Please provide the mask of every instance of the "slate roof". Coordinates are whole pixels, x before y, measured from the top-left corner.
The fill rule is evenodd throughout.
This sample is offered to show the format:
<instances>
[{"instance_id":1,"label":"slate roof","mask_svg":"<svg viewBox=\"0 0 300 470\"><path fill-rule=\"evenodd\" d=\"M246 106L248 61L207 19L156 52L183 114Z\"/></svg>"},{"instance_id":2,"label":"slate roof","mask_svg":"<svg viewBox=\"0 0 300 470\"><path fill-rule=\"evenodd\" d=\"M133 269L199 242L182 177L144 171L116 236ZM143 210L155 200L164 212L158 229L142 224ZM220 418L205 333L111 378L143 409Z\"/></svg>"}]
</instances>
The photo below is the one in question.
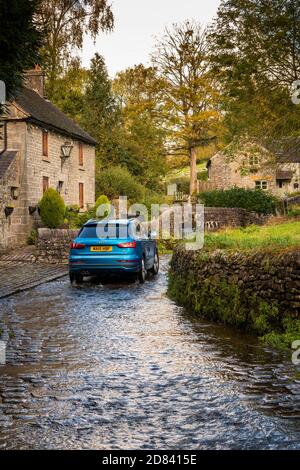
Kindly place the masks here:
<instances>
[{"instance_id":1,"label":"slate roof","mask_svg":"<svg viewBox=\"0 0 300 470\"><path fill-rule=\"evenodd\" d=\"M292 180L294 173L293 171L282 171L278 170L276 174L276 179L279 180Z\"/></svg>"},{"instance_id":2,"label":"slate roof","mask_svg":"<svg viewBox=\"0 0 300 470\"><path fill-rule=\"evenodd\" d=\"M17 151L15 150L7 150L0 154L0 178L2 178L13 161L17 153Z\"/></svg>"},{"instance_id":3,"label":"slate roof","mask_svg":"<svg viewBox=\"0 0 300 470\"><path fill-rule=\"evenodd\" d=\"M38 125L65 135L92 145L96 145L97 141L93 138L76 123L68 117L54 105L49 101L43 98L34 91L28 88L24 87L22 91L15 100L16 104L20 106L25 113L29 116L28 119Z\"/></svg>"},{"instance_id":4,"label":"slate roof","mask_svg":"<svg viewBox=\"0 0 300 470\"><path fill-rule=\"evenodd\" d=\"M271 153L276 157L278 163L300 163L300 137L290 137L279 140L267 141L262 141L256 142L263 147ZM210 159L208 163L208 167L212 162L213 158L221 154L219 152Z\"/></svg>"},{"instance_id":5,"label":"slate roof","mask_svg":"<svg viewBox=\"0 0 300 470\"><path fill-rule=\"evenodd\" d=\"M279 163L300 163L300 137L290 137L292 138L287 138L269 143L266 144L266 148L270 151L276 156Z\"/></svg>"}]
</instances>

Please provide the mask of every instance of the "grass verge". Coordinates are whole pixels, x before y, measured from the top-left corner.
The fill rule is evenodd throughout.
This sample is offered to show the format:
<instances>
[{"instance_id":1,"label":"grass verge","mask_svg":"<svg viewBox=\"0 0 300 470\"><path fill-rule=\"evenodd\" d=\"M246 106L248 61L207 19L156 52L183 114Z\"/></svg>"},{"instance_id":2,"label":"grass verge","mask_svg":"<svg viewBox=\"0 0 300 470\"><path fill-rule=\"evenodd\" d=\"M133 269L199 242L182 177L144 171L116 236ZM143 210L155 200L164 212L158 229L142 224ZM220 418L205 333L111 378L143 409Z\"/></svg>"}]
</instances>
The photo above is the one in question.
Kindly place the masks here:
<instances>
[{"instance_id":1,"label":"grass verge","mask_svg":"<svg viewBox=\"0 0 300 470\"><path fill-rule=\"evenodd\" d=\"M277 249L300 246L300 221L298 222L293 221L277 225L269 225L260 227L255 225L243 228L235 229L227 229L220 232L207 234L205 236L205 240L204 251L213 251L219 249L237 251L244 251L256 249Z\"/></svg>"}]
</instances>

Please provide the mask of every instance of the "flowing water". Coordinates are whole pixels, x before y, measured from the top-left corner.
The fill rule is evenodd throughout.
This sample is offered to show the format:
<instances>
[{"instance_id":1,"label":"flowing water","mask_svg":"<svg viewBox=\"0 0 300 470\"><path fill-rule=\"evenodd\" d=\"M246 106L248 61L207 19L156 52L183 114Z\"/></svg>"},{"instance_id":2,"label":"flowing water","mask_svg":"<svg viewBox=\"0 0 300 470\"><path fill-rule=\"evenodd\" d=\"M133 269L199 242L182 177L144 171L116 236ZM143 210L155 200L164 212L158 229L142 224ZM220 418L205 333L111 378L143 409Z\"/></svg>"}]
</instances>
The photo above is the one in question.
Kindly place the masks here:
<instances>
[{"instance_id":1,"label":"flowing water","mask_svg":"<svg viewBox=\"0 0 300 470\"><path fill-rule=\"evenodd\" d=\"M300 449L300 375L288 355L261 346L256 339L194 317L168 299L166 293L168 258L163 258L161 275L143 285L136 284L98 285L88 283L81 287L71 287L67 279L47 284L0 302L0 318L14 336L9 339L6 366L0 366L0 447L10 449L266 449Z\"/></svg>"}]
</instances>

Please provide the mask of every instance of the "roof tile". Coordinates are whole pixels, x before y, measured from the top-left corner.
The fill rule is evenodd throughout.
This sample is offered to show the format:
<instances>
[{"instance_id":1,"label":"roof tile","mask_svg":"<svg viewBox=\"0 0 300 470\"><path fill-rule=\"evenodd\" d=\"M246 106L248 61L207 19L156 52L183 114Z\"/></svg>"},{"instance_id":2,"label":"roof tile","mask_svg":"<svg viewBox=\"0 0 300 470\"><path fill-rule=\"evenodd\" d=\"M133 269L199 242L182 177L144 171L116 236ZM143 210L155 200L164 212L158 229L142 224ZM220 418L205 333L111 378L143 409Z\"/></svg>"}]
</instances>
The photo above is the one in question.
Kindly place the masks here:
<instances>
[{"instance_id":1,"label":"roof tile","mask_svg":"<svg viewBox=\"0 0 300 470\"><path fill-rule=\"evenodd\" d=\"M17 153L17 151L15 150L7 150L0 154L0 178L2 178L3 177L13 161Z\"/></svg>"},{"instance_id":2,"label":"roof tile","mask_svg":"<svg viewBox=\"0 0 300 470\"><path fill-rule=\"evenodd\" d=\"M55 131L59 132L92 145L96 145L98 142L82 129L79 125L69 118L53 104L49 101L43 98L34 91L28 88L24 87L22 91L15 100L16 104L20 106L29 116L29 119L40 125Z\"/></svg>"}]
</instances>

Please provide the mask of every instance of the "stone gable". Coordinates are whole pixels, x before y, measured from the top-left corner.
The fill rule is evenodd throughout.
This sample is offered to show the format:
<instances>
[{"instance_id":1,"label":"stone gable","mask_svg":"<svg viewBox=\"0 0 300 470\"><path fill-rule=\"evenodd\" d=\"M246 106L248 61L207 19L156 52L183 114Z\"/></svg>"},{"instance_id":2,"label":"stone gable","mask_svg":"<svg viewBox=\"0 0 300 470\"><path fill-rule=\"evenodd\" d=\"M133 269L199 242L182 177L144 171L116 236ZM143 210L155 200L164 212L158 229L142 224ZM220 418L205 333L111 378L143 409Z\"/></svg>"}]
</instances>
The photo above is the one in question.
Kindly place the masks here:
<instances>
[{"instance_id":1,"label":"stone gable","mask_svg":"<svg viewBox=\"0 0 300 470\"><path fill-rule=\"evenodd\" d=\"M37 205L43 194L43 177L48 177L49 187L57 188L62 187L60 191L66 205L79 205L79 183L83 183L84 193L84 210L95 203L95 147L71 138L67 139L65 135L54 132L48 131L48 157L43 157L42 145L44 129L37 125L18 119L7 122L8 148L17 151L13 161L0 180L0 250L19 245L25 244L28 236L37 222L37 213L29 214L29 207ZM70 158L64 162L61 158L61 147L67 140L71 141L73 147ZM14 209L12 215L6 216L4 211L6 206L14 205ZM83 150L83 165L80 165L79 156L79 147L81 143ZM13 193L17 194L17 198L13 199Z\"/></svg>"},{"instance_id":2,"label":"stone gable","mask_svg":"<svg viewBox=\"0 0 300 470\"><path fill-rule=\"evenodd\" d=\"M212 157L208 165L209 171L209 182L212 188L219 189L228 189L236 186L247 189L254 189L259 186L263 189L267 190L278 196L283 197L291 193L300 189L300 163L296 162L278 162L275 155L263 146L253 142L248 142L243 144L239 147L232 144L222 151Z\"/></svg>"}]
</instances>

